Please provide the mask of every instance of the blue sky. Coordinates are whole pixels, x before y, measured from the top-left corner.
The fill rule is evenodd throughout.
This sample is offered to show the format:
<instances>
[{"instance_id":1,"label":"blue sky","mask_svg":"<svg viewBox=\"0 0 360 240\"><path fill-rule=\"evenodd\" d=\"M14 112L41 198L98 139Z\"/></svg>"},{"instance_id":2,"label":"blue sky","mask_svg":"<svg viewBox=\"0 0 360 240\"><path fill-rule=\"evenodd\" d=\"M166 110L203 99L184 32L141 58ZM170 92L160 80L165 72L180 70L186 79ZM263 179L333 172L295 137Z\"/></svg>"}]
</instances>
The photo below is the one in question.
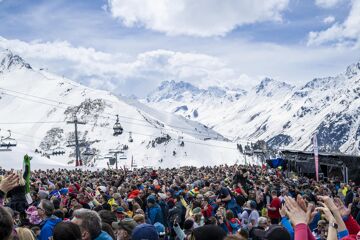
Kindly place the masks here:
<instances>
[{"instance_id":1,"label":"blue sky","mask_svg":"<svg viewBox=\"0 0 360 240\"><path fill-rule=\"evenodd\" d=\"M22 56L35 67L41 67L88 85L126 95L134 94L142 97L162 81L171 79L188 81L202 87L221 85L232 87L250 88L266 76L297 85L301 85L315 77L333 75L345 70L347 65L359 60L360 18L360 0L200 0L196 2L188 0L77 0L0 0L0 47L8 48Z\"/></svg>"}]
</instances>

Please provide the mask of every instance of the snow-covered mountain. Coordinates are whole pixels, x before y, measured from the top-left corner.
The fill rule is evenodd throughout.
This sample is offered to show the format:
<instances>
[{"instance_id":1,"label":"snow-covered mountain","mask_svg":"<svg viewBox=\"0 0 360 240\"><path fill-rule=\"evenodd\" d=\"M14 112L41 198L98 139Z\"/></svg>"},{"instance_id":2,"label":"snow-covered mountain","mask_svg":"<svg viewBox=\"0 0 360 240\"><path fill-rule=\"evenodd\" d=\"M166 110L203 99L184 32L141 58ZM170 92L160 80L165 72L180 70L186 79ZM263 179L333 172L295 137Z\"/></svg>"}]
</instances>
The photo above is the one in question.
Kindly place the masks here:
<instances>
[{"instance_id":1,"label":"snow-covered mountain","mask_svg":"<svg viewBox=\"0 0 360 240\"><path fill-rule=\"evenodd\" d=\"M138 166L169 167L174 167L182 165L197 165L232 164L243 160L235 144L208 127L195 121L170 113L152 108L134 99L116 96L109 92L88 88L70 80L39 69L33 68L20 57L7 50L0 50L0 136L8 137L7 130L11 130L11 137L17 140L17 146L10 152L0 151L0 166L8 168L21 168L22 156L27 153L33 156L33 167L38 168L44 168L62 166L74 166L74 149L66 146L73 144L74 134L74 125L66 122L72 121L75 113L79 121L85 122L85 125L78 125L79 138L82 145L80 151L96 153L96 157L87 157L83 155L82 159L92 165L100 167L105 167L108 161L101 158L108 155L109 149L122 148L121 144L126 145L124 160L119 161L120 166L126 165L130 167L132 157ZM116 120L116 113L125 132L119 136L113 136L113 126ZM66 153L58 156L50 155L57 150L65 149ZM133 142L129 141L131 131ZM218 94L214 88L214 93ZM209 92L204 94L214 94Z\"/></svg>"},{"instance_id":2,"label":"snow-covered mountain","mask_svg":"<svg viewBox=\"0 0 360 240\"><path fill-rule=\"evenodd\" d=\"M202 89L185 82L165 81L146 98L143 102L154 108L163 109L198 121L208 126L232 140L240 139L251 141L264 140L272 146L304 150L312 150L311 139L314 133L318 131L318 141L321 151L334 152L342 152L352 154L360 154L360 62L350 66L342 73L334 77L316 78L300 87L292 86L286 83L267 78L263 80L255 87L247 91L240 89L223 89L218 87Z\"/></svg>"}]
</instances>

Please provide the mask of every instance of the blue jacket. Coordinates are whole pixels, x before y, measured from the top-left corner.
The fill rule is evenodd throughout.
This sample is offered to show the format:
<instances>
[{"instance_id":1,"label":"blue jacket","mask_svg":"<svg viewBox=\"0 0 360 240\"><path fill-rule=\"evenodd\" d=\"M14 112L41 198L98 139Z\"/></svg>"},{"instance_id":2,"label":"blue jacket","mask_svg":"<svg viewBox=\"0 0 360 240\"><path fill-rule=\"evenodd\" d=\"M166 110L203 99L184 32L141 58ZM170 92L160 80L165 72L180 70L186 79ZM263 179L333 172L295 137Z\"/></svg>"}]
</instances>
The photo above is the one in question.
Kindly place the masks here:
<instances>
[{"instance_id":1,"label":"blue jacket","mask_svg":"<svg viewBox=\"0 0 360 240\"><path fill-rule=\"evenodd\" d=\"M101 231L101 234L94 240L113 240L111 236L107 233L103 231Z\"/></svg>"},{"instance_id":2,"label":"blue jacket","mask_svg":"<svg viewBox=\"0 0 360 240\"><path fill-rule=\"evenodd\" d=\"M155 204L155 205L147 209L147 213L148 217L151 222L152 225L156 223L157 222L162 223L163 225L165 224L162 211L159 205L157 204Z\"/></svg>"},{"instance_id":3,"label":"blue jacket","mask_svg":"<svg viewBox=\"0 0 360 240\"><path fill-rule=\"evenodd\" d=\"M281 225L288 231L290 235L290 239L293 240L294 238L294 230L288 218L286 217L282 217L281 221Z\"/></svg>"},{"instance_id":4,"label":"blue jacket","mask_svg":"<svg viewBox=\"0 0 360 240\"><path fill-rule=\"evenodd\" d=\"M166 227L170 226L169 225L167 220L169 215L169 208L167 204L164 200L160 200L159 202L159 206L160 206L162 213L164 223L165 221L164 226Z\"/></svg>"},{"instance_id":5,"label":"blue jacket","mask_svg":"<svg viewBox=\"0 0 360 240\"><path fill-rule=\"evenodd\" d=\"M316 230L318 222L321 218L321 214L319 213L317 213L314 217L312 221L312 222L309 223L309 227L311 231L314 231L315 228Z\"/></svg>"},{"instance_id":6,"label":"blue jacket","mask_svg":"<svg viewBox=\"0 0 360 240\"><path fill-rule=\"evenodd\" d=\"M53 231L56 224L62 221L61 219L56 217L57 216L51 216L51 217L45 220L41 228L41 230L40 235L38 239L41 240L47 240L51 237L53 236Z\"/></svg>"}]
</instances>

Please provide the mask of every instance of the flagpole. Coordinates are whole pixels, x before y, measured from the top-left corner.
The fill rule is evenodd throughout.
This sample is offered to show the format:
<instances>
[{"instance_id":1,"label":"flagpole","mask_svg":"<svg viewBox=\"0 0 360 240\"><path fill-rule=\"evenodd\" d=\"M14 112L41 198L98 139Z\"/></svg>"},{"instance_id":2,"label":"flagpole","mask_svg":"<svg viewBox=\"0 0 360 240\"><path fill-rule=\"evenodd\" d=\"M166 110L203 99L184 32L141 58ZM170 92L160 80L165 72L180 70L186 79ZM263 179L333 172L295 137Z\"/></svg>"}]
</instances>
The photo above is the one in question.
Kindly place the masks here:
<instances>
[{"instance_id":1,"label":"flagpole","mask_svg":"<svg viewBox=\"0 0 360 240\"><path fill-rule=\"evenodd\" d=\"M313 137L313 143L314 155L315 169L316 177L316 181L319 181L319 162L318 149L317 134L316 131Z\"/></svg>"}]
</instances>

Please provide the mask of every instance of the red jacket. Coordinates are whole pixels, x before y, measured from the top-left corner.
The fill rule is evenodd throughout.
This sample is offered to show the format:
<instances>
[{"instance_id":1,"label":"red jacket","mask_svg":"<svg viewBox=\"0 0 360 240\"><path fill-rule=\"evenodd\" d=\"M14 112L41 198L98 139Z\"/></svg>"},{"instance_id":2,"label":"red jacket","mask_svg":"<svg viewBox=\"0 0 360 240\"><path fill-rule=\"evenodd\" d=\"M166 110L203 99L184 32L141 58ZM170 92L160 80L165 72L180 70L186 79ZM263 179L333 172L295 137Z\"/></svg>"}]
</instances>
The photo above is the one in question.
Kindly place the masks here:
<instances>
[{"instance_id":1,"label":"red jacket","mask_svg":"<svg viewBox=\"0 0 360 240\"><path fill-rule=\"evenodd\" d=\"M202 208L202 213L205 218L208 218L212 216L212 212L213 208L210 204L207 205L207 209L206 211L203 209Z\"/></svg>"},{"instance_id":2,"label":"red jacket","mask_svg":"<svg viewBox=\"0 0 360 240\"><path fill-rule=\"evenodd\" d=\"M133 199L137 197L140 193L140 190L136 189L132 191L131 191L129 195L128 196L129 199Z\"/></svg>"},{"instance_id":3,"label":"red jacket","mask_svg":"<svg viewBox=\"0 0 360 240\"><path fill-rule=\"evenodd\" d=\"M350 214L348 218L345 222L344 220L347 229L350 235L352 234L356 234L355 235L360 231L360 227L358 223L354 219Z\"/></svg>"},{"instance_id":4,"label":"red jacket","mask_svg":"<svg viewBox=\"0 0 360 240\"><path fill-rule=\"evenodd\" d=\"M281 217L279 211L279 210L281 207L281 202L279 198L277 197L275 197L271 202L270 207L272 208L276 208L276 210L274 211L268 210L268 214L269 218L276 219L282 218Z\"/></svg>"}]
</instances>

